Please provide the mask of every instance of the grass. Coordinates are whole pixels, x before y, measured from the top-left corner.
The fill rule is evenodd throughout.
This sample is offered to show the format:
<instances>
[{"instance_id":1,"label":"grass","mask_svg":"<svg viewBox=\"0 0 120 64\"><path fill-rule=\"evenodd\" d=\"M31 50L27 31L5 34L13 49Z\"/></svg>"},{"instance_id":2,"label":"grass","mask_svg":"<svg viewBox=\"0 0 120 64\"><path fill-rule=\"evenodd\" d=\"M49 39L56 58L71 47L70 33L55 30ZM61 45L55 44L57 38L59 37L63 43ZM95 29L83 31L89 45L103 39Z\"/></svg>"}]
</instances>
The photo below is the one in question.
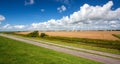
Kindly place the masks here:
<instances>
[{"instance_id":1,"label":"grass","mask_svg":"<svg viewBox=\"0 0 120 64\"><path fill-rule=\"evenodd\" d=\"M110 40L97 40L97 39L88 39L88 41L91 41L90 45L88 42L86 43L81 42L81 43L77 43L75 41L74 42L71 42L69 41L69 42L68 41L65 41L65 39L64 40L60 40L60 39L53 39L53 38L51 38L50 37L48 38L48 37L47 38L40 38L40 37L27 37L27 38L35 39L35 40L41 40L46 42L52 42L52 43L56 43L56 44L62 44L62 45L73 46L73 47L78 47L78 48L85 48L85 49L96 50L96 51L107 52L107 53L120 54L120 50L117 49L113 49L113 48L106 48L101 46L95 46L95 45L101 45L100 43L102 42L102 43L107 42L107 44L109 44L109 46L113 46L112 44L109 44L109 42L114 44L114 42L117 43L117 44L114 45L115 46L117 45L118 48L120 48L117 44L120 44L120 41L110 41ZM21 35L21 34L14 34L13 32L12 35L18 35L18 36L22 36L25 37L24 35ZM96 43L96 44L92 45L92 42ZM99 44L97 44L97 42L100 42ZM82 40L79 38L80 40ZM84 41L85 39L83 39ZM68 40L68 38L67 39ZM87 40L87 39L86 39ZM102 45L103 45L103 44Z\"/></svg>"},{"instance_id":2,"label":"grass","mask_svg":"<svg viewBox=\"0 0 120 64\"><path fill-rule=\"evenodd\" d=\"M107 48L120 50L120 41L115 40L117 41L104 40L94 39L80 38L73 38L67 37L53 36L48 36L43 39L52 40L56 40L69 43L74 43L79 45L83 44L81 45L87 45L91 46L100 47Z\"/></svg>"},{"instance_id":3,"label":"grass","mask_svg":"<svg viewBox=\"0 0 120 64\"><path fill-rule=\"evenodd\" d=\"M56 40L49 40L41 38L32 38L36 40L41 40L46 42L50 42L54 43L59 44L70 46L81 48L93 50L104 52L115 54L120 54L120 50L112 49L106 48L98 47L87 45L82 44L70 43L60 41Z\"/></svg>"},{"instance_id":4,"label":"grass","mask_svg":"<svg viewBox=\"0 0 120 64\"><path fill-rule=\"evenodd\" d=\"M120 34L111 34L114 36L120 39Z\"/></svg>"},{"instance_id":5,"label":"grass","mask_svg":"<svg viewBox=\"0 0 120 64\"><path fill-rule=\"evenodd\" d=\"M44 48L33 45L18 41L3 37L0 36L0 64L102 64L99 62L93 61L91 60L78 57L72 55L59 52L54 51L49 49Z\"/></svg>"}]
</instances>

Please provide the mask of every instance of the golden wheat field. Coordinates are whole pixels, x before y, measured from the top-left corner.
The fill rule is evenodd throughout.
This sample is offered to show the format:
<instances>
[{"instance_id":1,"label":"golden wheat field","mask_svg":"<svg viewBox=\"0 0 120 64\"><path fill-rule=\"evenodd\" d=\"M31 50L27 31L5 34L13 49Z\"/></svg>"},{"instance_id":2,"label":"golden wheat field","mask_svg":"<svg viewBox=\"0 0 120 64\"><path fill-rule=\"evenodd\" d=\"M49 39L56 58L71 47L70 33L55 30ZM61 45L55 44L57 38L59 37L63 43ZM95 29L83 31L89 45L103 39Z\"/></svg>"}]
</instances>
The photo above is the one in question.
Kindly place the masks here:
<instances>
[{"instance_id":1,"label":"golden wheat field","mask_svg":"<svg viewBox=\"0 0 120 64\"><path fill-rule=\"evenodd\" d=\"M120 31L81 31L79 32L43 32L46 33L48 35L53 36L57 36L70 37L84 38L97 39L111 40L117 40L119 39L111 35L114 34L120 34ZM31 32L29 32L17 32L17 34L27 34ZM41 33L40 31L39 33Z\"/></svg>"}]
</instances>

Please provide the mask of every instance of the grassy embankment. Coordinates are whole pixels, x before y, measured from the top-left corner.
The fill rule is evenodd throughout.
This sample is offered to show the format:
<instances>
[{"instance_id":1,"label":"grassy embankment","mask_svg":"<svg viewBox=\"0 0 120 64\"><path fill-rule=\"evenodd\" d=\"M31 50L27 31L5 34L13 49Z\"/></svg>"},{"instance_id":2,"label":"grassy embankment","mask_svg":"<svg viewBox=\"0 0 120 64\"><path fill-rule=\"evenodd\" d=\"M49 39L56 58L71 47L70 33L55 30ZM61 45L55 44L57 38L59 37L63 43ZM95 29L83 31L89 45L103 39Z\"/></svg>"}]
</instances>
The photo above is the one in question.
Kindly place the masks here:
<instances>
[{"instance_id":1,"label":"grassy embankment","mask_svg":"<svg viewBox=\"0 0 120 64\"><path fill-rule=\"evenodd\" d=\"M59 52L58 52L44 48L36 46L22 42L18 41L3 37L0 36L0 64L101 64L98 62L94 61L78 57L67 54L66 54Z\"/></svg>"}]
</instances>

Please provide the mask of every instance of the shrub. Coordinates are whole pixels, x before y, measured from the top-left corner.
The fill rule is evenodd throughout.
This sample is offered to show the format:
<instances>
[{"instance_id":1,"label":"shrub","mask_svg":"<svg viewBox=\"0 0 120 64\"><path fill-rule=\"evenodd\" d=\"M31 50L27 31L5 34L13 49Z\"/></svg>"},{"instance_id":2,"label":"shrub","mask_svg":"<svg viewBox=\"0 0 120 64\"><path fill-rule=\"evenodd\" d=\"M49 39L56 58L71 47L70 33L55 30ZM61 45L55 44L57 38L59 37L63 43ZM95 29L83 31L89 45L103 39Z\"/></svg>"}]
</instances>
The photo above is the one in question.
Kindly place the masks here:
<instances>
[{"instance_id":1,"label":"shrub","mask_svg":"<svg viewBox=\"0 0 120 64\"><path fill-rule=\"evenodd\" d=\"M49 36L44 33L41 33L40 37L42 37L42 38L46 36Z\"/></svg>"},{"instance_id":2,"label":"shrub","mask_svg":"<svg viewBox=\"0 0 120 64\"><path fill-rule=\"evenodd\" d=\"M39 37L39 31L34 31L34 32L27 34L27 36L32 37Z\"/></svg>"}]
</instances>

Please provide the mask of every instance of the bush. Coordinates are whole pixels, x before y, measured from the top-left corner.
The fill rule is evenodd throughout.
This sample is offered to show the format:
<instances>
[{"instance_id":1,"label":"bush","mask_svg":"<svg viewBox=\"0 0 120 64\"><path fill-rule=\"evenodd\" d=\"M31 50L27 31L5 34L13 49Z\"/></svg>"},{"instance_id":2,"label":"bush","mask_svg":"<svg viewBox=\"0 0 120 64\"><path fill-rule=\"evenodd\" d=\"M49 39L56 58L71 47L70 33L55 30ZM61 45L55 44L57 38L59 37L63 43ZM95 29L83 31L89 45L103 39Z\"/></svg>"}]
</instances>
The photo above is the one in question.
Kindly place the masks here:
<instances>
[{"instance_id":1,"label":"bush","mask_svg":"<svg viewBox=\"0 0 120 64\"><path fill-rule=\"evenodd\" d=\"M49 36L44 33L41 33L40 37L42 37L42 38L46 36Z\"/></svg>"},{"instance_id":2,"label":"bush","mask_svg":"<svg viewBox=\"0 0 120 64\"><path fill-rule=\"evenodd\" d=\"M35 31L33 32L28 34L27 36L30 37L39 37L39 31Z\"/></svg>"}]
</instances>

